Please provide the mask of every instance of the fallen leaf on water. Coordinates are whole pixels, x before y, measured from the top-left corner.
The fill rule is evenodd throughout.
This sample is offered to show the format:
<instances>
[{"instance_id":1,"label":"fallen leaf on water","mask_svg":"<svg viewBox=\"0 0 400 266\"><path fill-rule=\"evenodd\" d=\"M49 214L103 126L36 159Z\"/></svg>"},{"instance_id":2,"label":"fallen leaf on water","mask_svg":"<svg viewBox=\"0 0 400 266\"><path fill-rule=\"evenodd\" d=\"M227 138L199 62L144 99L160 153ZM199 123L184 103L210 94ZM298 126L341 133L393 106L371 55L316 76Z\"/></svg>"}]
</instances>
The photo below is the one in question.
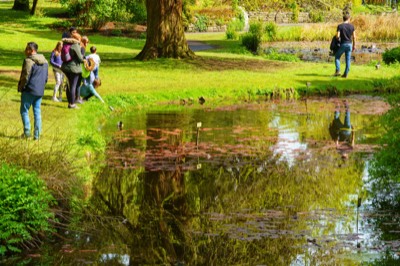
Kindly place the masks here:
<instances>
[{"instance_id":1,"label":"fallen leaf on water","mask_svg":"<svg viewBox=\"0 0 400 266\"><path fill-rule=\"evenodd\" d=\"M90 253L99 252L96 250L79 250L79 252L84 253Z\"/></svg>"},{"instance_id":2,"label":"fallen leaf on water","mask_svg":"<svg viewBox=\"0 0 400 266\"><path fill-rule=\"evenodd\" d=\"M41 257L41 254L29 254L26 256L33 258L37 258Z\"/></svg>"}]
</instances>

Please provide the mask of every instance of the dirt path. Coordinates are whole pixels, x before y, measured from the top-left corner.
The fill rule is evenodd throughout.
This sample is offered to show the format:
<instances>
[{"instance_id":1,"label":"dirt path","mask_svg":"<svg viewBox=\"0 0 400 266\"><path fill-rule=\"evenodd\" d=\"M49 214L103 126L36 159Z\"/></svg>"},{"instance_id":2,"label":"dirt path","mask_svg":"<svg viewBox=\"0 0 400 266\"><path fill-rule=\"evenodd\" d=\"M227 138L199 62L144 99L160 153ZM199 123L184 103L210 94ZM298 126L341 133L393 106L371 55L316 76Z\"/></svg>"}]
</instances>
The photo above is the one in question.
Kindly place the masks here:
<instances>
[{"instance_id":1,"label":"dirt path","mask_svg":"<svg viewBox=\"0 0 400 266\"><path fill-rule=\"evenodd\" d=\"M196 52L197 51L209 50L214 48L216 48L212 46L203 42L199 41L194 41L188 40L187 42L192 51Z\"/></svg>"}]
</instances>

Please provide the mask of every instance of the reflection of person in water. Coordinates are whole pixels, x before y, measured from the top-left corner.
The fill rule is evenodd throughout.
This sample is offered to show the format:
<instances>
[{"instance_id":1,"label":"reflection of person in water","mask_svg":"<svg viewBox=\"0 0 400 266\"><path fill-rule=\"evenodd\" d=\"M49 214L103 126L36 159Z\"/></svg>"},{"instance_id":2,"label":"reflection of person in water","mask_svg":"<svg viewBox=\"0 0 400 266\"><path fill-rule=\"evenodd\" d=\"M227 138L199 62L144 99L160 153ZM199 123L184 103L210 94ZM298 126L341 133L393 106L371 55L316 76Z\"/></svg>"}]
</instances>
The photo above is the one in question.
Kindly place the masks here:
<instances>
[{"instance_id":1,"label":"reflection of person in water","mask_svg":"<svg viewBox=\"0 0 400 266\"><path fill-rule=\"evenodd\" d=\"M335 108L333 121L329 124L329 131L332 138L336 145L336 147L342 155L343 160L344 159L348 158L348 151L353 149L354 145L354 128L351 124L350 119L350 110L347 100L343 101L345 108L345 113L344 124L340 119L340 105L337 103Z\"/></svg>"}]
</instances>

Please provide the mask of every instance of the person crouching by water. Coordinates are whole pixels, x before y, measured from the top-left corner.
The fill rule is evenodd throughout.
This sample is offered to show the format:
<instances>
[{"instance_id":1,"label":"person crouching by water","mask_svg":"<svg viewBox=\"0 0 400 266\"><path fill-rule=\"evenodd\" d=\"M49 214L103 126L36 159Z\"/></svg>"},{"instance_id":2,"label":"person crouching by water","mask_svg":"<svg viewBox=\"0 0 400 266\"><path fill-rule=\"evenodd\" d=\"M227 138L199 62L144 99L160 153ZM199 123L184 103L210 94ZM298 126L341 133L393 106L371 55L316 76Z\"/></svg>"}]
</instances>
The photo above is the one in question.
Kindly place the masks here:
<instances>
[{"instance_id":1,"label":"person crouching by water","mask_svg":"<svg viewBox=\"0 0 400 266\"><path fill-rule=\"evenodd\" d=\"M62 61L61 56L61 52L63 44L62 41L58 41L56 45L55 49L52 51L50 59L50 63L52 66L55 79L55 85L52 100L55 102L61 102L62 100L62 88L61 86L63 82L64 76L61 70ZM59 95L57 99L57 94Z\"/></svg>"},{"instance_id":2,"label":"person crouching by water","mask_svg":"<svg viewBox=\"0 0 400 266\"><path fill-rule=\"evenodd\" d=\"M342 77L346 79L350 70L351 58L351 53L355 51L356 37L354 25L350 23L350 15L347 13L343 15L343 20L344 22L337 27L337 32L336 36L337 40L340 40L340 46L335 55L335 63L336 71L334 76L340 76L340 59L343 53L345 53L345 57L346 67Z\"/></svg>"},{"instance_id":3,"label":"person crouching by water","mask_svg":"<svg viewBox=\"0 0 400 266\"><path fill-rule=\"evenodd\" d=\"M347 159L349 151L351 151L354 147L354 138L355 140L354 128L351 124L350 117L350 109L347 101L345 99L344 103L345 109L345 113L344 124L340 119L340 105L337 103L335 108L333 121L330 123L329 130L331 136L336 145L336 149L341 153L343 159Z\"/></svg>"},{"instance_id":4,"label":"person crouching by water","mask_svg":"<svg viewBox=\"0 0 400 266\"><path fill-rule=\"evenodd\" d=\"M63 47L62 58L63 61L61 69L65 74L68 79L69 83L69 88L66 92L68 101L68 108L77 108L76 103L77 99L79 95L79 88L81 81L81 74L82 72L81 65L84 61L81 51L80 42L81 38L80 34L76 33L76 28L70 28L71 38L66 38L62 39L63 43Z\"/></svg>"},{"instance_id":5,"label":"person crouching by water","mask_svg":"<svg viewBox=\"0 0 400 266\"><path fill-rule=\"evenodd\" d=\"M92 96L94 96L99 99L103 104L105 102L96 90L101 84L100 80L95 78L95 75L93 71L96 65L92 58L87 61L85 61L84 65L85 69L82 68L82 75L84 76L83 80L82 85L80 88L80 97L85 101L89 100Z\"/></svg>"},{"instance_id":6,"label":"person crouching by water","mask_svg":"<svg viewBox=\"0 0 400 266\"><path fill-rule=\"evenodd\" d=\"M31 106L33 107L34 121L34 139L39 140L42 126L41 111L41 106L42 98L44 94L45 86L48 80L48 62L42 54L38 54L38 45L34 42L28 42L25 51L26 58L23 63L20 79L18 85L18 92L21 92L21 99L20 112L24 128L24 132L21 137L26 138L31 137L31 129L29 115L29 110Z\"/></svg>"}]
</instances>

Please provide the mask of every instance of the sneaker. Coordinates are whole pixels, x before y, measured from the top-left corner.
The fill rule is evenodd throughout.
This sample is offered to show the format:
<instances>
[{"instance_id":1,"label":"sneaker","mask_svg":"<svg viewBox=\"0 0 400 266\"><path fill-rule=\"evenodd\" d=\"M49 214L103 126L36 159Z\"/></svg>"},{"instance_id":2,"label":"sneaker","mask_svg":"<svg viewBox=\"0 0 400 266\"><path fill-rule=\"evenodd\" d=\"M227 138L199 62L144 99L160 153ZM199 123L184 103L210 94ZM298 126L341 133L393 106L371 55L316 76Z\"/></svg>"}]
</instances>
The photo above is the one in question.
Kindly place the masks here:
<instances>
[{"instance_id":1,"label":"sneaker","mask_svg":"<svg viewBox=\"0 0 400 266\"><path fill-rule=\"evenodd\" d=\"M52 101L56 102L60 102L58 98L56 97L52 97Z\"/></svg>"},{"instance_id":2,"label":"sneaker","mask_svg":"<svg viewBox=\"0 0 400 266\"><path fill-rule=\"evenodd\" d=\"M57 98L59 102L62 102L62 97L61 96Z\"/></svg>"},{"instance_id":3,"label":"sneaker","mask_svg":"<svg viewBox=\"0 0 400 266\"><path fill-rule=\"evenodd\" d=\"M344 74L340 77L345 78L347 78L347 76L348 75Z\"/></svg>"},{"instance_id":4,"label":"sneaker","mask_svg":"<svg viewBox=\"0 0 400 266\"><path fill-rule=\"evenodd\" d=\"M79 109L79 107L75 104L70 104L69 103L68 108L73 109Z\"/></svg>"},{"instance_id":5,"label":"sneaker","mask_svg":"<svg viewBox=\"0 0 400 266\"><path fill-rule=\"evenodd\" d=\"M25 133L22 133L20 136L21 139L30 139L30 136L25 135Z\"/></svg>"},{"instance_id":6,"label":"sneaker","mask_svg":"<svg viewBox=\"0 0 400 266\"><path fill-rule=\"evenodd\" d=\"M340 76L341 75L339 71L336 71L333 76Z\"/></svg>"},{"instance_id":7,"label":"sneaker","mask_svg":"<svg viewBox=\"0 0 400 266\"><path fill-rule=\"evenodd\" d=\"M80 99L79 99L75 101L75 103L82 104L84 102Z\"/></svg>"}]
</instances>

